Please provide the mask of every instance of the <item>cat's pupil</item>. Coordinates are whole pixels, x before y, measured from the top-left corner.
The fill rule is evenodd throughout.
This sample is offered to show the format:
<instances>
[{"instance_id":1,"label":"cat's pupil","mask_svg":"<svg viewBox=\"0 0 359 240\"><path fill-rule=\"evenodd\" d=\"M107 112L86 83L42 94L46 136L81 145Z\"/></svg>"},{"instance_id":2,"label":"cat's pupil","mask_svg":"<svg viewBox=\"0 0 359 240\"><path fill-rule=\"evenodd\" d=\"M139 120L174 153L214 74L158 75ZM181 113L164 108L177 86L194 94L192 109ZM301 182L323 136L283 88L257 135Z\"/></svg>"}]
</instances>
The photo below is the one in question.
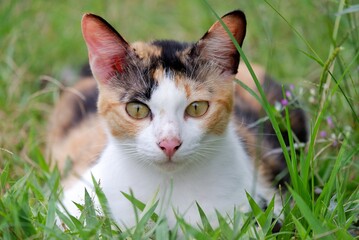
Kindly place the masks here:
<instances>
[{"instance_id":1,"label":"cat's pupil","mask_svg":"<svg viewBox=\"0 0 359 240\"><path fill-rule=\"evenodd\" d=\"M198 110L198 104L196 103L193 104L195 111L196 113Z\"/></svg>"},{"instance_id":2,"label":"cat's pupil","mask_svg":"<svg viewBox=\"0 0 359 240\"><path fill-rule=\"evenodd\" d=\"M135 102L129 102L126 106L126 110L128 114L132 117L136 119L142 119L146 117L147 117L150 112L150 109L145 105L141 103Z\"/></svg>"}]
</instances>

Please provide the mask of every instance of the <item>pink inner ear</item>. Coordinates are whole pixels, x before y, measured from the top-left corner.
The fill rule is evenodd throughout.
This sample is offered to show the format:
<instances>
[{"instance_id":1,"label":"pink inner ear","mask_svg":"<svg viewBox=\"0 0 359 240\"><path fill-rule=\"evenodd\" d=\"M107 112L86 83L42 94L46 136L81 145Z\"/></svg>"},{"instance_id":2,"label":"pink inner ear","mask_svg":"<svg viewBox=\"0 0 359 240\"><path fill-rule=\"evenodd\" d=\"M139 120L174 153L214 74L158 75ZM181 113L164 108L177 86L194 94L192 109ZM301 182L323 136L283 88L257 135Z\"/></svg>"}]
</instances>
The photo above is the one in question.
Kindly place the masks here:
<instances>
[{"instance_id":1,"label":"pink inner ear","mask_svg":"<svg viewBox=\"0 0 359 240\"><path fill-rule=\"evenodd\" d=\"M94 77L101 83L107 83L116 72L119 73L123 72L124 65L128 47L128 43L104 20L97 16L91 14L87 14L83 16L82 27L83 36L87 45L91 67Z\"/></svg>"},{"instance_id":2,"label":"pink inner ear","mask_svg":"<svg viewBox=\"0 0 359 240\"><path fill-rule=\"evenodd\" d=\"M112 59L112 60L114 64L113 66L115 71L119 71L117 72L122 73L123 69L122 67L123 63L122 64L123 60L120 57L116 56Z\"/></svg>"},{"instance_id":3,"label":"pink inner ear","mask_svg":"<svg viewBox=\"0 0 359 240\"><path fill-rule=\"evenodd\" d=\"M229 30L233 35L239 44L242 45L246 32L246 21L244 13L238 10L227 14L224 16L222 18L223 23L227 26ZM229 36L228 35L228 34L219 21L218 21L210 28L209 32L217 32L217 34L221 35L225 35L225 38L231 41Z\"/></svg>"},{"instance_id":4,"label":"pink inner ear","mask_svg":"<svg viewBox=\"0 0 359 240\"><path fill-rule=\"evenodd\" d=\"M212 25L212 26L199 42L202 53L201 55L212 61L222 67L226 71L223 73L228 73L232 74L237 71L239 60L239 55L236 48L227 32L219 21L218 21ZM246 22L245 17L243 13L239 11L234 11L222 17L222 20L229 30L233 35L239 44L242 45L246 30Z\"/></svg>"}]
</instances>

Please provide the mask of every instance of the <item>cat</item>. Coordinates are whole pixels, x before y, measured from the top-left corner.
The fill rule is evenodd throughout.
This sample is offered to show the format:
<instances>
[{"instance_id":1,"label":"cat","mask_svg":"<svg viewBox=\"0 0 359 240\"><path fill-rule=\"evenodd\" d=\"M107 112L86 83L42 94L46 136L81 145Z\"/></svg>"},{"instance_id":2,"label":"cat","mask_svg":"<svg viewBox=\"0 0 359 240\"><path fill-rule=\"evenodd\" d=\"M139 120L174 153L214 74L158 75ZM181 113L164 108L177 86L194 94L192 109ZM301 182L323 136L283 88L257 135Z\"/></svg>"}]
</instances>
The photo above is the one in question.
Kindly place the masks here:
<instances>
[{"instance_id":1,"label":"cat","mask_svg":"<svg viewBox=\"0 0 359 240\"><path fill-rule=\"evenodd\" d=\"M215 22L197 43L185 43L169 40L129 43L105 20L93 14L84 14L82 21L82 32L88 49L91 72L68 91L64 92L56 106L50 122L48 145L51 157L62 171L66 172L66 163L71 162L71 173L64 182L63 206L75 217L81 213L73 202L84 204L84 188L94 199L96 208L100 209L93 187L92 175L106 196L112 217L119 225L133 226L136 222L132 204L121 192L132 193L139 200L146 204L156 196L161 201L157 213L166 217L171 226L176 222L176 214L183 216L188 223L197 224L201 219L196 206L197 202L212 220L216 210L224 215L232 213L235 207L244 211L249 211L246 191L258 202L263 202L264 208L277 192L271 183L276 174L285 168L282 154L264 154L280 146L268 121L261 130L246 127L265 115L263 109L250 94L234 82L235 76L256 91L252 78L244 65L239 64L240 56L230 37L219 21ZM237 10L224 15L221 19L241 47L246 31L246 19L243 11ZM261 67L252 65L271 103L281 100L282 87L270 79ZM293 131L301 141L306 141L305 113L299 108L290 110Z\"/></svg>"}]
</instances>

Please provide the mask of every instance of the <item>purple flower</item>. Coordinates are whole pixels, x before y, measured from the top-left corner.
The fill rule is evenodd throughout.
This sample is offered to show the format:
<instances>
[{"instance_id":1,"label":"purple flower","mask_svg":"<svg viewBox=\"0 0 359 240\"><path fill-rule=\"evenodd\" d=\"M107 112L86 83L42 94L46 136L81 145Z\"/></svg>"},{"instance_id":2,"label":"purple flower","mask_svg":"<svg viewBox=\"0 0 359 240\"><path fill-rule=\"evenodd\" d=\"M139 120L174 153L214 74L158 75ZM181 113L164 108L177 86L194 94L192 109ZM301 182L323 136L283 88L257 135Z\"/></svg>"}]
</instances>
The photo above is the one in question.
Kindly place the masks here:
<instances>
[{"instance_id":1,"label":"purple flower","mask_svg":"<svg viewBox=\"0 0 359 240\"><path fill-rule=\"evenodd\" d=\"M292 92L294 90L294 86L295 85L291 84L290 83L289 88Z\"/></svg>"},{"instance_id":2,"label":"purple flower","mask_svg":"<svg viewBox=\"0 0 359 240\"><path fill-rule=\"evenodd\" d=\"M290 91L286 91L286 93L285 93L287 98L290 99L292 98L292 95Z\"/></svg>"},{"instance_id":3,"label":"purple flower","mask_svg":"<svg viewBox=\"0 0 359 240\"><path fill-rule=\"evenodd\" d=\"M324 138L328 135L327 134L326 131L321 131L320 134L321 137Z\"/></svg>"},{"instance_id":4,"label":"purple flower","mask_svg":"<svg viewBox=\"0 0 359 240\"><path fill-rule=\"evenodd\" d=\"M331 117L327 117L326 119L327 123L330 128L334 128L334 125Z\"/></svg>"},{"instance_id":5,"label":"purple flower","mask_svg":"<svg viewBox=\"0 0 359 240\"><path fill-rule=\"evenodd\" d=\"M288 100L286 99L282 99L281 101L281 105L284 107L288 105Z\"/></svg>"}]
</instances>

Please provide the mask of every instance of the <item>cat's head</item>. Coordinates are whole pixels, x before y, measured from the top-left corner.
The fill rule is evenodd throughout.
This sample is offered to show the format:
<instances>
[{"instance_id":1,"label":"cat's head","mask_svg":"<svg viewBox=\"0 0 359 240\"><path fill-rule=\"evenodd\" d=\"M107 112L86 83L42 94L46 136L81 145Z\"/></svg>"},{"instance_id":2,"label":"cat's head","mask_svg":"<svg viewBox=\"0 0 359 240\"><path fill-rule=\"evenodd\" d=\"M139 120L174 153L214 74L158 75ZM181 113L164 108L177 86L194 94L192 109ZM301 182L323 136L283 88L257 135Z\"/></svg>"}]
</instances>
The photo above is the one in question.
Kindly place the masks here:
<instances>
[{"instance_id":1,"label":"cat's head","mask_svg":"<svg viewBox=\"0 0 359 240\"><path fill-rule=\"evenodd\" d=\"M91 68L99 88L99 100L98 104L99 114L104 118L113 137L128 150L128 154L133 154L135 159L156 165L161 169L168 171L179 169L188 163L203 160L216 153L216 147L226 131L231 116L233 101L233 80L239 64L239 54L230 37L218 20L197 43L181 43L174 41L156 41L148 43L138 42L131 44L127 43L117 31L102 18L92 14L85 14L82 21L82 32L88 48ZM222 20L237 41L241 45L245 36L246 22L244 14L240 11L234 11L222 17Z\"/></svg>"}]
</instances>

